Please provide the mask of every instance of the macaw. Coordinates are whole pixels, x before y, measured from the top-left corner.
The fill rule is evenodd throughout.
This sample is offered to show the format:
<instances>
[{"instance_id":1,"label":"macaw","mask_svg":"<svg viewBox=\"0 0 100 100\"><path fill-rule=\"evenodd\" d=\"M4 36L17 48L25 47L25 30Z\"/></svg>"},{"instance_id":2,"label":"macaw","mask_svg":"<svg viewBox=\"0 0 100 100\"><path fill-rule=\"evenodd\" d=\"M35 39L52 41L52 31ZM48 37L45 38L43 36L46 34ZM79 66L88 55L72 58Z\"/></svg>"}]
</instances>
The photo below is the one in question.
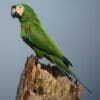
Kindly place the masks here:
<instances>
[{"instance_id":1,"label":"macaw","mask_svg":"<svg viewBox=\"0 0 100 100\"><path fill-rule=\"evenodd\" d=\"M11 14L13 18L18 18L21 26L21 36L24 42L32 48L35 52L37 57L40 58L45 57L53 63L55 63L56 64L58 69L65 75L70 78L76 81L77 82L81 83L83 86L84 87L88 90L88 92L92 93L76 76L69 68L69 66L73 66L72 64L63 54L54 41L48 34L44 29L36 13L35 12L29 5L25 4L16 4L11 7Z\"/></svg>"}]
</instances>

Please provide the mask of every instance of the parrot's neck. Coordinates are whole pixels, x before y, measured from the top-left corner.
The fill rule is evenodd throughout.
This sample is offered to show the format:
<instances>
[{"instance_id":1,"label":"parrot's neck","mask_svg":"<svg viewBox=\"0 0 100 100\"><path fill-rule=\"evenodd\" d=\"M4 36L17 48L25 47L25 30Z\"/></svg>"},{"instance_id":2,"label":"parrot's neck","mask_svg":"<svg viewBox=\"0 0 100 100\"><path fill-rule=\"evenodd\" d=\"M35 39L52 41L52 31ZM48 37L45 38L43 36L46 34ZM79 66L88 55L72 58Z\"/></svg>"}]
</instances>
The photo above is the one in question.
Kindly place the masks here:
<instances>
[{"instance_id":1,"label":"parrot's neck","mask_svg":"<svg viewBox=\"0 0 100 100\"><path fill-rule=\"evenodd\" d=\"M31 24L34 23L32 24L36 23L34 24L38 23L36 24L41 24L39 21L31 19L27 20L23 19L25 20L19 20L22 26L23 25Z\"/></svg>"},{"instance_id":2,"label":"parrot's neck","mask_svg":"<svg viewBox=\"0 0 100 100\"><path fill-rule=\"evenodd\" d=\"M33 22L33 19L28 19L30 20L24 19L20 19L18 20L22 23Z\"/></svg>"},{"instance_id":3,"label":"parrot's neck","mask_svg":"<svg viewBox=\"0 0 100 100\"><path fill-rule=\"evenodd\" d=\"M32 22L30 23L40 23L39 19L37 17L31 16L24 16L18 20L22 23Z\"/></svg>"}]
</instances>

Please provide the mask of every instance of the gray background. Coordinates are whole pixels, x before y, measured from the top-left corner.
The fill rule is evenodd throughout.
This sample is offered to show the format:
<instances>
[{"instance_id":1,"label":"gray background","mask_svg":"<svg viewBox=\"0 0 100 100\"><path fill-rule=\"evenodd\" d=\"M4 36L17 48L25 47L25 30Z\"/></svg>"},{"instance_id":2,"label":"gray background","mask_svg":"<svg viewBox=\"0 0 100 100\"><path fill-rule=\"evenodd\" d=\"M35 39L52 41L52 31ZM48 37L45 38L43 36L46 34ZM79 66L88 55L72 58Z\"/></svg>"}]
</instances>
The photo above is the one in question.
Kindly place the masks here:
<instances>
[{"instance_id":1,"label":"gray background","mask_svg":"<svg viewBox=\"0 0 100 100\"><path fill-rule=\"evenodd\" d=\"M67 57L72 61L74 66L73 70L77 76L81 79L81 81L85 84L93 91L93 95L89 94L85 89L82 95L81 100L100 100L100 78L99 74L100 68L99 64L100 56L100 49L99 45L100 39L100 19L100 0L5 0L7 1L4 0L0 1L0 100L14 100L21 72L24 67L24 64L26 60L26 57L29 56L35 53L21 40L20 35L20 25L17 19L13 20L10 14L10 8L12 5L17 3L21 1L30 5L35 9L43 24L46 30L59 46L65 55Z\"/></svg>"}]
</instances>

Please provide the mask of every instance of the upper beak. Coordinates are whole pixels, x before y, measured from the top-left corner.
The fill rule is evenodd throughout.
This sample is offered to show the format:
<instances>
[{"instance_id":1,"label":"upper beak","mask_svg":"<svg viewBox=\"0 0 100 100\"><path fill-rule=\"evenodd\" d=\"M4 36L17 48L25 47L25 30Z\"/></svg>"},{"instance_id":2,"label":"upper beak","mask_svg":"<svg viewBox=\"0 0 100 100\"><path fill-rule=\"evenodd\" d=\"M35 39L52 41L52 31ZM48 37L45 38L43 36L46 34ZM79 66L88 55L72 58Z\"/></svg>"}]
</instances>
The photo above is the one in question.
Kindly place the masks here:
<instances>
[{"instance_id":1,"label":"upper beak","mask_svg":"<svg viewBox=\"0 0 100 100\"><path fill-rule=\"evenodd\" d=\"M17 18L21 18L20 14L16 11L16 6L12 6L11 9L11 15L14 19L16 17Z\"/></svg>"},{"instance_id":2,"label":"upper beak","mask_svg":"<svg viewBox=\"0 0 100 100\"><path fill-rule=\"evenodd\" d=\"M16 12L17 14L16 10L16 6L12 6L11 9L11 15L14 19L16 16Z\"/></svg>"}]
</instances>

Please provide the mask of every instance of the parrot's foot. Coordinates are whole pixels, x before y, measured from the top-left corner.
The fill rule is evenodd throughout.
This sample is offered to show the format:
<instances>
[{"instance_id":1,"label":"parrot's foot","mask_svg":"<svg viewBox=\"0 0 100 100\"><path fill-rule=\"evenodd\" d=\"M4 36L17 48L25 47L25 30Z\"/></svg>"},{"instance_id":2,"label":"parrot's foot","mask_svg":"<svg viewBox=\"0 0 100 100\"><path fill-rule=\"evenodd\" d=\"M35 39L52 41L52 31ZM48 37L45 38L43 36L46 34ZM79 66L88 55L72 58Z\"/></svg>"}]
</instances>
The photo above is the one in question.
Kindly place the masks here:
<instances>
[{"instance_id":1,"label":"parrot's foot","mask_svg":"<svg viewBox=\"0 0 100 100\"><path fill-rule=\"evenodd\" d=\"M78 84L78 80L76 80L75 82L76 86Z\"/></svg>"},{"instance_id":2,"label":"parrot's foot","mask_svg":"<svg viewBox=\"0 0 100 100\"><path fill-rule=\"evenodd\" d=\"M36 55L35 57L36 65L39 63L39 59Z\"/></svg>"}]
</instances>

